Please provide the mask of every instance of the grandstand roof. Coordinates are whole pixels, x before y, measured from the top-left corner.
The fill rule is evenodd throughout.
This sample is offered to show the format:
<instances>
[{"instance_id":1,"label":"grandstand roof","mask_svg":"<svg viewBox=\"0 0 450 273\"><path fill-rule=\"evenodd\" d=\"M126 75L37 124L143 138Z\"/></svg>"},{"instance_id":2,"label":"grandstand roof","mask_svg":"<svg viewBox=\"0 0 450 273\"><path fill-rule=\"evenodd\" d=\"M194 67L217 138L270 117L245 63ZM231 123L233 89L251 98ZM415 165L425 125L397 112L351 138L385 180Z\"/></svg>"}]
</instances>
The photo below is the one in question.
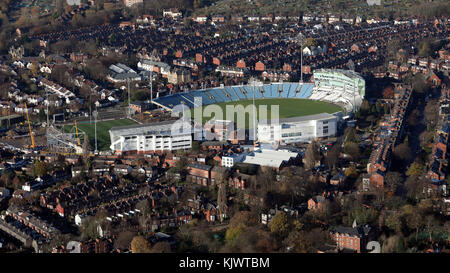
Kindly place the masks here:
<instances>
[{"instance_id":1,"label":"grandstand roof","mask_svg":"<svg viewBox=\"0 0 450 273\"><path fill-rule=\"evenodd\" d=\"M335 115L327 113L322 113L318 114L303 116L288 118L283 118L279 119L279 124L284 123L295 122L299 122L313 120L329 119L330 118L336 117ZM272 120L262 120L258 123L263 123L267 122L267 124L270 124Z\"/></svg>"},{"instance_id":2,"label":"grandstand roof","mask_svg":"<svg viewBox=\"0 0 450 273\"><path fill-rule=\"evenodd\" d=\"M317 73L340 73L350 78L362 78L362 76L358 73L354 71L350 70L338 69L327 69L324 68L320 69L314 70L314 74Z\"/></svg>"},{"instance_id":3,"label":"grandstand roof","mask_svg":"<svg viewBox=\"0 0 450 273\"><path fill-rule=\"evenodd\" d=\"M126 133L131 133L135 135L142 134L153 134L170 135L172 131L174 125L177 121L178 120L169 120L171 121L166 121L146 124L142 124L126 126L118 127L114 127L110 129L110 132L117 133L121 133L119 132ZM184 124L180 123L176 127L180 127Z\"/></svg>"}]
</instances>

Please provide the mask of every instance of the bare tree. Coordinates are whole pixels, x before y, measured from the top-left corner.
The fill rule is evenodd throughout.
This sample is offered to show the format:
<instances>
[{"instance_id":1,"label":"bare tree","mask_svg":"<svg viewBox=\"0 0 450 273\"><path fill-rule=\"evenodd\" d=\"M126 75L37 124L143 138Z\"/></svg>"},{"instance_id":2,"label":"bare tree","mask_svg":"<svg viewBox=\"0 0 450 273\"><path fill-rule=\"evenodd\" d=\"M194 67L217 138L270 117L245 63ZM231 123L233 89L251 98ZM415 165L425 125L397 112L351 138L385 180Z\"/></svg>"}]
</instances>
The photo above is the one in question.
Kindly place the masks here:
<instances>
[{"instance_id":1,"label":"bare tree","mask_svg":"<svg viewBox=\"0 0 450 273\"><path fill-rule=\"evenodd\" d=\"M222 181L219 185L218 196L217 200L218 204L219 214L220 221L221 221L225 220L223 219L228 207L227 206L227 198L226 183L223 178Z\"/></svg>"},{"instance_id":2,"label":"bare tree","mask_svg":"<svg viewBox=\"0 0 450 273\"><path fill-rule=\"evenodd\" d=\"M319 147L318 143L314 140L308 146L306 151L304 161L306 169L310 169L314 168L316 161L320 159L320 156Z\"/></svg>"}]
</instances>

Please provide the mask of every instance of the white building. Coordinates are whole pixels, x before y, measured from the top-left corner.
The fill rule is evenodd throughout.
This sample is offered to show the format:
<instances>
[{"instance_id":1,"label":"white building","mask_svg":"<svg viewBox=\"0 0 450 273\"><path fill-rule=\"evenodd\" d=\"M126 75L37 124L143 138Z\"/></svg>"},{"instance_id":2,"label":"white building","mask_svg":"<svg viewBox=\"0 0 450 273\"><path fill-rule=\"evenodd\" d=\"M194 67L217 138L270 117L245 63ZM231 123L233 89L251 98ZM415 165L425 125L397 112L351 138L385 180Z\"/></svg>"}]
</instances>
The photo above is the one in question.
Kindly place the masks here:
<instances>
[{"instance_id":1,"label":"white building","mask_svg":"<svg viewBox=\"0 0 450 273\"><path fill-rule=\"evenodd\" d=\"M69 6L80 6L81 2L81 0L68 0L66 1Z\"/></svg>"},{"instance_id":2,"label":"white building","mask_svg":"<svg viewBox=\"0 0 450 273\"><path fill-rule=\"evenodd\" d=\"M142 4L143 2L143 0L123 0L123 1L125 5L125 6L130 7L137 4Z\"/></svg>"},{"instance_id":3,"label":"white building","mask_svg":"<svg viewBox=\"0 0 450 273\"><path fill-rule=\"evenodd\" d=\"M278 168L278 169L290 163L299 158L299 153L291 152L287 150L276 150L262 149L252 152L248 153L245 158L244 163L253 164L266 167Z\"/></svg>"},{"instance_id":4,"label":"white building","mask_svg":"<svg viewBox=\"0 0 450 273\"><path fill-rule=\"evenodd\" d=\"M192 146L192 130L189 123L180 121L168 121L156 123L111 128L109 132L112 145L109 148L117 153L141 153L139 154L149 153L157 151L170 151L184 149L190 149Z\"/></svg>"},{"instance_id":5,"label":"white building","mask_svg":"<svg viewBox=\"0 0 450 273\"><path fill-rule=\"evenodd\" d=\"M200 16L196 17L195 21L198 23L205 23L207 21L207 17L205 16Z\"/></svg>"},{"instance_id":6,"label":"white building","mask_svg":"<svg viewBox=\"0 0 450 273\"><path fill-rule=\"evenodd\" d=\"M258 125L258 140L263 143L278 143L283 144L301 142L307 142L314 139L335 136L337 129L337 124L338 118L334 115L326 113L322 113L320 114L290 118L280 119L278 123L269 120L261 121Z\"/></svg>"},{"instance_id":7,"label":"white building","mask_svg":"<svg viewBox=\"0 0 450 273\"><path fill-rule=\"evenodd\" d=\"M359 108L365 95L365 80L361 75L356 72L350 70L334 69L316 69L313 74L314 82L314 86L312 94L309 99L314 100L318 100L333 103L343 107L348 112L352 112Z\"/></svg>"},{"instance_id":8,"label":"white building","mask_svg":"<svg viewBox=\"0 0 450 273\"><path fill-rule=\"evenodd\" d=\"M138 62L137 66L139 70L151 71L162 74L163 75L167 75L170 71L170 65L166 63L162 62L155 61L143 59Z\"/></svg>"},{"instance_id":9,"label":"white building","mask_svg":"<svg viewBox=\"0 0 450 273\"><path fill-rule=\"evenodd\" d=\"M174 19L178 19L180 17L181 19L182 15L182 12L178 10L174 9L170 9L172 10L164 10L163 13L163 17L170 17Z\"/></svg>"},{"instance_id":10,"label":"white building","mask_svg":"<svg viewBox=\"0 0 450 273\"><path fill-rule=\"evenodd\" d=\"M234 166L237 163L242 162L245 160L246 154L242 153L243 154L229 154L222 156L222 158L221 165L224 167L230 168Z\"/></svg>"}]
</instances>

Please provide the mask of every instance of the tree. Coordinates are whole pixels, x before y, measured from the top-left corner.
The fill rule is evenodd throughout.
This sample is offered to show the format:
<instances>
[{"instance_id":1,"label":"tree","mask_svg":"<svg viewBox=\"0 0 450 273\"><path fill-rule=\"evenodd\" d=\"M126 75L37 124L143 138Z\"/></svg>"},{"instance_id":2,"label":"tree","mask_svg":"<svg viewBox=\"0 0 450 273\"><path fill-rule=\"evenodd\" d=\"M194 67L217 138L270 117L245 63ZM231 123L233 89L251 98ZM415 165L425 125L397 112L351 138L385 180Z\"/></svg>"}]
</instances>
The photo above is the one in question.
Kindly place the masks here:
<instances>
[{"instance_id":1,"label":"tree","mask_svg":"<svg viewBox=\"0 0 450 273\"><path fill-rule=\"evenodd\" d=\"M423 173L424 167L423 165L417 162L413 162L409 167L406 172L406 175L409 176L419 176Z\"/></svg>"},{"instance_id":2,"label":"tree","mask_svg":"<svg viewBox=\"0 0 450 273\"><path fill-rule=\"evenodd\" d=\"M427 182L427 180L420 177L413 176L409 176L411 177L408 177L405 183L405 187L407 196L412 199L417 201L423 194L424 187L426 186Z\"/></svg>"},{"instance_id":3,"label":"tree","mask_svg":"<svg viewBox=\"0 0 450 273\"><path fill-rule=\"evenodd\" d=\"M42 161L36 161L33 168L33 174L40 177L48 173L48 167L46 163Z\"/></svg>"},{"instance_id":4,"label":"tree","mask_svg":"<svg viewBox=\"0 0 450 273\"><path fill-rule=\"evenodd\" d=\"M89 216L91 217L88 217L83 221L82 230L81 236L83 240L92 239L97 239L99 235L98 230L98 224L95 218L96 217Z\"/></svg>"},{"instance_id":5,"label":"tree","mask_svg":"<svg viewBox=\"0 0 450 273\"><path fill-rule=\"evenodd\" d=\"M330 150L329 149L326 155L326 161L329 169L335 169L338 161L341 150L340 145L336 144L335 145L334 144Z\"/></svg>"},{"instance_id":6,"label":"tree","mask_svg":"<svg viewBox=\"0 0 450 273\"><path fill-rule=\"evenodd\" d=\"M351 156L353 161L357 161L359 159L360 155L360 149L358 144L354 142L347 142L344 146L344 151L345 153L350 155Z\"/></svg>"},{"instance_id":7,"label":"tree","mask_svg":"<svg viewBox=\"0 0 450 273\"><path fill-rule=\"evenodd\" d=\"M403 217L406 221L407 227L415 231L415 237L417 241L419 229L422 227L423 223L423 216L421 212L411 205L406 205L402 207L402 213Z\"/></svg>"},{"instance_id":8,"label":"tree","mask_svg":"<svg viewBox=\"0 0 450 273\"><path fill-rule=\"evenodd\" d=\"M311 169L315 167L316 161L320 159L319 145L318 144L316 141L312 141L308 146L306 150L305 156L304 161L305 159L305 165L306 169Z\"/></svg>"},{"instance_id":9,"label":"tree","mask_svg":"<svg viewBox=\"0 0 450 273\"><path fill-rule=\"evenodd\" d=\"M149 243L143 236L136 236L132 239L131 244L131 249L132 253L150 253L151 251Z\"/></svg>"},{"instance_id":10,"label":"tree","mask_svg":"<svg viewBox=\"0 0 450 273\"><path fill-rule=\"evenodd\" d=\"M346 128L344 133L345 137L344 145L350 142L357 143L359 142L359 138L355 129L356 128L348 127L350 128Z\"/></svg>"},{"instance_id":11,"label":"tree","mask_svg":"<svg viewBox=\"0 0 450 273\"><path fill-rule=\"evenodd\" d=\"M317 253L318 249L326 245L333 243L329 232L325 231L320 228L315 228L307 232L305 231L295 231L291 232L287 238L282 242L286 247L290 247L294 252L299 253Z\"/></svg>"},{"instance_id":12,"label":"tree","mask_svg":"<svg viewBox=\"0 0 450 273\"><path fill-rule=\"evenodd\" d=\"M422 57L427 57L431 56L432 52L432 49L429 41L428 40L424 40L420 42L419 46L419 50L418 55Z\"/></svg>"},{"instance_id":13,"label":"tree","mask_svg":"<svg viewBox=\"0 0 450 273\"><path fill-rule=\"evenodd\" d=\"M192 148L191 148L194 153L196 153L200 152L201 148L200 143L197 141L192 141Z\"/></svg>"},{"instance_id":14,"label":"tree","mask_svg":"<svg viewBox=\"0 0 450 273\"><path fill-rule=\"evenodd\" d=\"M403 143L401 143L395 147L393 153L396 158L401 160L402 161L406 162L410 160L411 158L411 150L407 144Z\"/></svg>"},{"instance_id":15,"label":"tree","mask_svg":"<svg viewBox=\"0 0 450 273\"><path fill-rule=\"evenodd\" d=\"M388 215L385 220L385 225L390 229L396 232L396 233L400 233L402 228L402 224L401 215L398 211L394 211Z\"/></svg>"},{"instance_id":16,"label":"tree","mask_svg":"<svg viewBox=\"0 0 450 273\"><path fill-rule=\"evenodd\" d=\"M232 244L236 239L244 233L246 227L245 226L243 223L240 223L235 226L232 226L228 228L225 234L225 237L226 241Z\"/></svg>"},{"instance_id":17,"label":"tree","mask_svg":"<svg viewBox=\"0 0 450 273\"><path fill-rule=\"evenodd\" d=\"M151 213L151 209L152 207L150 201L147 199L143 199L145 200L140 201L136 204L136 208L139 209L144 216L149 215L147 214Z\"/></svg>"},{"instance_id":18,"label":"tree","mask_svg":"<svg viewBox=\"0 0 450 273\"><path fill-rule=\"evenodd\" d=\"M169 243L167 242L157 242L151 249L150 253L171 253L171 247Z\"/></svg>"},{"instance_id":19,"label":"tree","mask_svg":"<svg viewBox=\"0 0 450 273\"><path fill-rule=\"evenodd\" d=\"M416 126L419 122L419 111L417 109L413 109L415 110L412 110L410 115L408 116L407 120L407 124L410 126Z\"/></svg>"},{"instance_id":20,"label":"tree","mask_svg":"<svg viewBox=\"0 0 450 273\"><path fill-rule=\"evenodd\" d=\"M38 75L39 71L39 69L38 64L34 62L35 63L32 63L31 67L31 71L34 76Z\"/></svg>"},{"instance_id":21,"label":"tree","mask_svg":"<svg viewBox=\"0 0 450 273\"><path fill-rule=\"evenodd\" d=\"M345 173L346 176L350 178L354 178L353 179L357 178L358 174L358 173L355 167L353 166L349 166L351 167L346 168Z\"/></svg>"},{"instance_id":22,"label":"tree","mask_svg":"<svg viewBox=\"0 0 450 273\"><path fill-rule=\"evenodd\" d=\"M439 104L438 100L434 99L432 99L428 101L425 107L423 114L424 114L424 118L427 124L431 124L430 125L433 129L439 117L439 112L435 109L438 109L439 105Z\"/></svg>"},{"instance_id":23,"label":"tree","mask_svg":"<svg viewBox=\"0 0 450 273\"><path fill-rule=\"evenodd\" d=\"M364 99L360 107L361 110L363 114L367 114L370 110L370 105L368 101L369 100Z\"/></svg>"},{"instance_id":24,"label":"tree","mask_svg":"<svg viewBox=\"0 0 450 273\"><path fill-rule=\"evenodd\" d=\"M218 208L220 221L223 221L224 215L226 214L227 208L227 198L226 183L222 177L222 180L220 184L219 185L218 197L217 198Z\"/></svg>"},{"instance_id":25,"label":"tree","mask_svg":"<svg viewBox=\"0 0 450 273\"><path fill-rule=\"evenodd\" d=\"M424 76L420 73L418 73L414 75L412 79L412 86L413 90L419 93L424 93L428 91L429 89L429 87Z\"/></svg>"},{"instance_id":26,"label":"tree","mask_svg":"<svg viewBox=\"0 0 450 273\"><path fill-rule=\"evenodd\" d=\"M393 99L394 97L394 88L390 85L389 85L383 89L382 95L384 99Z\"/></svg>"},{"instance_id":27,"label":"tree","mask_svg":"<svg viewBox=\"0 0 450 273\"><path fill-rule=\"evenodd\" d=\"M386 174L385 181L385 186L388 191L395 192L401 184L403 180L402 176L400 173L396 172L389 172Z\"/></svg>"},{"instance_id":28,"label":"tree","mask_svg":"<svg viewBox=\"0 0 450 273\"><path fill-rule=\"evenodd\" d=\"M55 10L57 14L58 15L62 15L64 13L64 9L65 1L63 0L56 0L55 6Z\"/></svg>"},{"instance_id":29,"label":"tree","mask_svg":"<svg viewBox=\"0 0 450 273\"><path fill-rule=\"evenodd\" d=\"M401 47L401 43L400 39L396 38L394 39L390 39L387 43L386 49L387 51L388 56L387 60L393 60L395 57L397 52Z\"/></svg>"},{"instance_id":30,"label":"tree","mask_svg":"<svg viewBox=\"0 0 450 273\"><path fill-rule=\"evenodd\" d=\"M355 219L357 223L358 223L362 225L369 224L373 225L372 224L376 223L377 216L377 212L374 209L370 208L366 208L361 206L351 209L347 217L347 223L351 224Z\"/></svg>"},{"instance_id":31,"label":"tree","mask_svg":"<svg viewBox=\"0 0 450 273\"><path fill-rule=\"evenodd\" d=\"M290 225L289 224L289 220L287 214L282 211L278 211L274 217L272 219L269 224L269 228L271 232L281 237L285 236L289 230Z\"/></svg>"},{"instance_id":32,"label":"tree","mask_svg":"<svg viewBox=\"0 0 450 273\"><path fill-rule=\"evenodd\" d=\"M46 120L46 114L44 109L42 107L39 111L39 120L42 122Z\"/></svg>"},{"instance_id":33,"label":"tree","mask_svg":"<svg viewBox=\"0 0 450 273\"><path fill-rule=\"evenodd\" d=\"M131 242L135 235L133 232L129 231L124 231L119 233L115 241L114 242L114 248L122 250L129 249L130 247Z\"/></svg>"}]
</instances>

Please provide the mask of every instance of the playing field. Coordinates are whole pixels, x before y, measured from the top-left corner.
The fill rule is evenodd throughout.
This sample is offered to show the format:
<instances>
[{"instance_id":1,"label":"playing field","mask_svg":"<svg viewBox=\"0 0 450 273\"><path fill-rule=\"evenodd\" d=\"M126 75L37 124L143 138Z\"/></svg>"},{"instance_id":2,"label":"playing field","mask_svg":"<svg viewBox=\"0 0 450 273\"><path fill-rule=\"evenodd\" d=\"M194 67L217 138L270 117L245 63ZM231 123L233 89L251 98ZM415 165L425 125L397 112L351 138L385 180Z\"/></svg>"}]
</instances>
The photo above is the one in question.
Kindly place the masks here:
<instances>
[{"instance_id":1,"label":"playing field","mask_svg":"<svg viewBox=\"0 0 450 273\"><path fill-rule=\"evenodd\" d=\"M255 100L255 104L258 110L260 105L267 105L267 118L270 119L272 114L271 113L271 105L279 105L279 118L287 118L310 115L318 114L323 113L334 113L343 110L338 106L325 102L302 99L261 99L259 100ZM223 112L223 117L217 117L217 119L226 119L226 105L242 105L244 108L248 105L253 104L252 100L241 100L243 101L238 101L214 104L220 106ZM204 111L207 106L203 106L202 110L203 116L203 123L204 123L214 117L214 112L211 117L205 117L205 111ZM248 128L249 123L248 121L249 117L249 113L246 113L246 128ZM194 110L191 110L191 116L194 117ZM234 120L237 121L237 114L235 114ZM259 115L258 111L257 115Z\"/></svg>"},{"instance_id":2,"label":"playing field","mask_svg":"<svg viewBox=\"0 0 450 273\"><path fill-rule=\"evenodd\" d=\"M121 120L101 121L97 122L97 140L98 150L101 151L109 150L110 143L110 139L109 130L113 127L118 127L122 126L133 125L137 123L133 121L128 119L119 119ZM85 132L88 136L91 150L95 150L95 129L94 122L89 123L89 121L85 122L78 122L78 130ZM67 132L74 131L73 125L65 125L63 130Z\"/></svg>"}]
</instances>

